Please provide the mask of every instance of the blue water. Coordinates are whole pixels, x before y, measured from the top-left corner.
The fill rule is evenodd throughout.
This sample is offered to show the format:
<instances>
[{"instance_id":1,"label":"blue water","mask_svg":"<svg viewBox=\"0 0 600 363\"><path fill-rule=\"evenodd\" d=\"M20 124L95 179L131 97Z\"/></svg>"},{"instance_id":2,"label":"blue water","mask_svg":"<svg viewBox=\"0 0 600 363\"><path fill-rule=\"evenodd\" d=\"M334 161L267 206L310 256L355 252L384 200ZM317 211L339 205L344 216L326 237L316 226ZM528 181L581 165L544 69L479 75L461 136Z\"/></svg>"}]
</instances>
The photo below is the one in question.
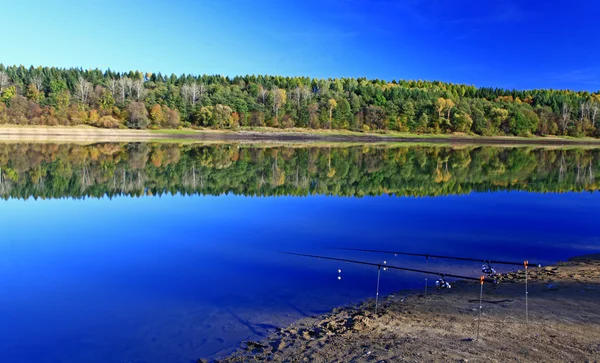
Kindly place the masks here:
<instances>
[{"instance_id":1,"label":"blue water","mask_svg":"<svg viewBox=\"0 0 600 363\"><path fill-rule=\"evenodd\" d=\"M422 259L333 251L328 246L386 249L549 263L575 255L599 251L600 237L596 228L600 216L599 193L532 194L523 192L497 193L425 198L393 197L389 196L358 198L314 196L309 197L177 196L101 199L12 200L0 202L0 337L0 362L190 362L201 357L223 354L238 346L242 340L259 338L276 326L341 305L373 297L376 268L282 255L277 251L290 251L317 254L423 267ZM382 278L382 293L422 286L423 276L389 272ZM461 272L479 276L478 264L461 266ZM451 269L447 262L431 261L429 269ZM338 268L343 270L339 281Z\"/></svg>"}]
</instances>

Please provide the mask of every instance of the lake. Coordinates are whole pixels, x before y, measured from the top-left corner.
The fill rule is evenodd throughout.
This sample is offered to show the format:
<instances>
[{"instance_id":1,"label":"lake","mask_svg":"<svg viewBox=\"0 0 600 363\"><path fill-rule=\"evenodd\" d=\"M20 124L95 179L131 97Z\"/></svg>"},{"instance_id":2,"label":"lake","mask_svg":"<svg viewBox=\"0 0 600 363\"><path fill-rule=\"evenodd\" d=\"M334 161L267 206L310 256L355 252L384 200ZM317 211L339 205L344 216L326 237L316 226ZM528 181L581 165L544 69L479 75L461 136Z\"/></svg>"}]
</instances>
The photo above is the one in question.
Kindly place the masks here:
<instances>
[{"instance_id":1,"label":"lake","mask_svg":"<svg viewBox=\"0 0 600 363\"><path fill-rule=\"evenodd\" d=\"M330 247L369 248L548 263L598 250L600 149L426 145L294 146L230 144L111 143L86 144L0 143L0 226L3 233L0 245L0 362L192 362L201 357L214 357L233 351L243 340L263 338L272 328L340 306L374 297L377 268L279 254L286 251L334 256L424 269L425 259L334 250ZM424 275L385 270L381 280L381 294L411 288L423 289ZM429 260L428 269L479 277L481 264Z\"/></svg>"}]
</instances>

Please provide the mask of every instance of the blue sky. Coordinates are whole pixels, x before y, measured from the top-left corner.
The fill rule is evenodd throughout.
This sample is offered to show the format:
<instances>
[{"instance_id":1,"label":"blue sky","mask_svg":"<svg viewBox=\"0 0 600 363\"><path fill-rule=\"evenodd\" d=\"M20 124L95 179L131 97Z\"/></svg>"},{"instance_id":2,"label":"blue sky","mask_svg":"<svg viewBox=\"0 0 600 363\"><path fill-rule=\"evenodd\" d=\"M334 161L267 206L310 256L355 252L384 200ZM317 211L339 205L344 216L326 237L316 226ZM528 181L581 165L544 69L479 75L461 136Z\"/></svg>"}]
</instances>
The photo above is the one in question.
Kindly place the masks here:
<instances>
[{"instance_id":1,"label":"blue sky","mask_svg":"<svg viewBox=\"0 0 600 363\"><path fill-rule=\"evenodd\" d=\"M257 74L303 75L314 77L363 77L386 79L425 79L506 88L566 88L595 91L600 90L600 3L594 1L518 0L370 0L242 1L238 0L202 1L171 0L125 1L105 0L101 2L22 0L2 3L3 40L0 49L0 63L110 69L122 71L133 69L147 72L238 75Z\"/></svg>"}]
</instances>

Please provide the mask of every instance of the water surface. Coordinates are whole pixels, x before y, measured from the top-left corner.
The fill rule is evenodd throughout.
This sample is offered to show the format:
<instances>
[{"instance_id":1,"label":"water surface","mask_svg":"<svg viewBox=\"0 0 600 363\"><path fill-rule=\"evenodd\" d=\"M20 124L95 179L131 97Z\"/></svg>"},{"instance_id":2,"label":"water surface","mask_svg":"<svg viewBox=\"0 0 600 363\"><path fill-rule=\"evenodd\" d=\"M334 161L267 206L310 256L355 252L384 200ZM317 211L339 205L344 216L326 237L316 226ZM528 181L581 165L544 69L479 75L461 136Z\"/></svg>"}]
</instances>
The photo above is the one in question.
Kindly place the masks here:
<instances>
[{"instance_id":1,"label":"water surface","mask_svg":"<svg viewBox=\"0 0 600 363\"><path fill-rule=\"evenodd\" d=\"M569 256L597 251L600 241L595 229L598 218L598 150L523 148L411 146L311 147L258 147L239 145L106 144L80 145L59 144L0 144L0 220L3 237L0 243L0 361L89 362L185 362L226 353L246 339L258 339L277 325L374 296L376 269L282 255L278 251L314 253L423 268L424 260L329 250L334 246L398 250L551 263ZM382 275L382 293L423 286L423 276L389 271ZM478 264L455 264L433 260L427 268L479 276Z\"/></svg>"}]
</instances>

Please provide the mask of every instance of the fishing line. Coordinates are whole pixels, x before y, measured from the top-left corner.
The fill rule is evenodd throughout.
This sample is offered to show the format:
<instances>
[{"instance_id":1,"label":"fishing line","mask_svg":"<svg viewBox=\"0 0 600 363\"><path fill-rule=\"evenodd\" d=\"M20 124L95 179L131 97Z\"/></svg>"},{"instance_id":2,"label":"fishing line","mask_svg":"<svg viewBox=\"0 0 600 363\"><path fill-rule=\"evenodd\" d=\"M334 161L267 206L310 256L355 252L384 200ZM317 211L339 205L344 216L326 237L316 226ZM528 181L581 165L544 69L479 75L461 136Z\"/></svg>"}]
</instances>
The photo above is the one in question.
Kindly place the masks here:
<instances>
[{"instance_id":1,"label":"fishing line","mask_svg":"<svg viewBox=\"0 0 600 363\"><path fill-rule=\"evenodd\" d=\"M386 269L391 269L421 273L440 276L442 281L446 277L456 278L460 279L469 280L479 281L481 279L471 277L453 274L422 270L403 267L388 265L386 265ZM282 254L300 256L321 259L344 262L359 264L364 265L377 267L381 266L381 264L362 261L346 259L315 255L295 253L289 252L278 252ZM492 283L496 281L486 277L486 281Z\"/></svg>"},{"instance_id":2,"label":"fishing line","mask_svg":"<svg viewBox=\"0 0 600 363\"><path fill-rule=\"evenodd\" d=\"M381 253L398 255L398 254L410 256L416 256L420 257L458 260L463 261L467 261L482 262L488 265L493 264L500 264L518 266L520 266L524 263L520 262L502 261L485 259L483 258L477 258L454 256L449 256L437 255L418 253L391 251L381 250L365 249L347 248L335 247L331 247L331 249L340 250L353 251L364 252ZM537 264L529 263L531 265L536 265L541 268L541 264Z\"/></svg>"}]
</instances>

